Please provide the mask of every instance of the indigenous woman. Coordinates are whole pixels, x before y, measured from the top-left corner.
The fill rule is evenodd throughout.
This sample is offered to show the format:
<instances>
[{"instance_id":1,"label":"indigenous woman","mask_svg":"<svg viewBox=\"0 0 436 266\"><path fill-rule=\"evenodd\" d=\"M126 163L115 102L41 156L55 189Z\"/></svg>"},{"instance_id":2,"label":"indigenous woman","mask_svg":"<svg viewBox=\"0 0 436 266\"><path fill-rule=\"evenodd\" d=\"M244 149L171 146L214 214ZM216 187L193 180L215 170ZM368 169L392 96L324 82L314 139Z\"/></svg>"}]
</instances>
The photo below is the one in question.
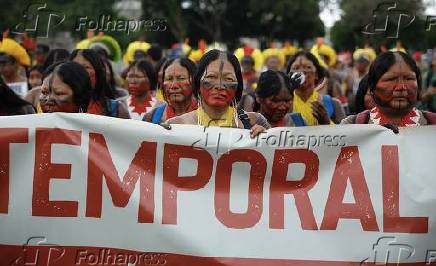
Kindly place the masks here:
<instances>
[{"instance_id":1,"label":"indigenous woman","mask_svg":"<svg viewBox=\"0 0 436 266\"><path fill-rule=\"evenodd\" d=\"M157 82L157 78L152 64L147 61L143 60L133 62L128 69L126 78L128 85L129 96L127 98L128 111L132 119L139 120L143 120L146 113L157 107L160 103L153 95L153 91L156 90Z\"/></svg>"},{"instance_id":2,"label":"indigenous woman","mask_svg":"<svg viewBox=\"0 0 436 266\"><path fill-rule=\"evenodd\" d=\"M44 113L61 112L75 113L82 112L86 112L90 101L91 85L90 79L84 67L77 63L69 61L68 62L62 63L56 66L51 74L45 79L41 88L40 103L41 108Z\"/></svg>"},{"instance_id":3,"label":"indigenous woman","mask_svg":"<svg viewBox=\"0 0 436 266\"><path fill-rule=\"evenodd\" d=\"M290 77L280 71L267 70L261 74L256 92L256 101L255 110L261 113L268 121L272 127L283 127L287 126L291 127L298 126L305 126L306 123L303 117L298 113L292 113L293 106L292 106L294 95L293 93L294 87Z\"/></svg>"},{"instance_id":4,"label":"indigenous woman","mask_svg":"<svg viewBox=\"0 0 436 266\"><path fill-rule=\"evenodd\" d=\"M49 68L53 65L59 62L62 62L69 59L70 54L67 50L63 49L52 49L49 53L42 67L43 71L41 80L44 80L53 70L53 68ZM39 100L41 92L41 86L33 87L32 84L32 74L30 71L29 83L33 88L25 95L24 99L34 105L38 113L42 113L41 106L40 108Z\"/></svg>"},{"instance_id":5,"label":"indigenous woman","mask_svg":"<svg viewBox=\"0 0 436 266\"><path fill-rule=\"evenodd\" d=\"M81 50L74 50L70 56L70 60L81 64L87 71L90 78L92 90L91 91L91 97L90 106L88 106L88 113L128 119L130 117L127 108L123 102L114 99L113 91L107 83L105 67L103 61L95 51L90 49L85 49Z\"/></svg>"},{"instance_id":6,"label":"indigenous woman","mask_svg":"<svg viewBox=\"0 0 436 266\"><path fill-rule=\"evenodd\" d=\"M415 62L408 54L401 52L385 52L377 57L371 66L368 75L368 86L375 103L375 107L370 110L364 111L356 115L350 116L343 120L341 124L367 124L388 125L396 127L419 126L432 124L436 123L436 114L428 112L423 112L416 109L415 106L418 100L420 93L422 84L420 71Z\"/></svg>"},{"instance_id":7,"label":"indigenous woman","mask_svg":"<svg viewBox=\"0 0 436 266\"><path fill-rule=\"evenodd\" d=\"M149 122L155 123L160 123L176 116L179 116L197 109L198 104L193 95L192 89L196 67L192 61L186 58L179 59L173 59L166 62L163 67L163 75L162 79L163 89L163 93L166 103L159 106L146 114L143 120Z\"/></svg>"},{"instance_id":8,"label":"indigenous woman","mask_svg":"<svg viewBox=\"0 0 436 266\"><path fill-rule=\"evenodd\" d=\"M215 49L208 52L200 59L194 81L194 94L199 100L200 105L198 109L182 115L169 119L167 123L174 124L196 124L204 126L233 127L245 128L251 130L251 136L254 137L270 127L267 121L261 114L255 113L242 113L242 109L239 113L236 109L236 103L241 98L243 87L243 81L240 66L238 60L233 54L227 53Z\"/></svg>"},{"instance_id":9,"label":"indigenous woman","mask_svg":"<svg viewBox=\"0 0 436 266\"><path fill-rule=\"evenodd\" d=\"M322 95L317 92L326 85L325 71L315 56L308 52L298 52L291 58L287 69L287 73L300 72L304 73L305 77L304 83L294 91L293 111L301 114L309 125L315 125L331 123L331 124L338 123L345 117L345 114L340 101L327 95Z\"/></svg>"}]
</instances>

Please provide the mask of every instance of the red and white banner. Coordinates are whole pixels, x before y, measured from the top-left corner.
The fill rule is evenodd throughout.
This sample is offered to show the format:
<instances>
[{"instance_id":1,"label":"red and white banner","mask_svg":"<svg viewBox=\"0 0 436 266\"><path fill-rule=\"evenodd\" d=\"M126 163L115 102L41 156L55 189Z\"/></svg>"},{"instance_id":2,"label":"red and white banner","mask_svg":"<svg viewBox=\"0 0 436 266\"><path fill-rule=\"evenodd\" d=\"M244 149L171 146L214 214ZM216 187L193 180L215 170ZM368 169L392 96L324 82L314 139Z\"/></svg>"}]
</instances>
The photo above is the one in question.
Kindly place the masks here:
<instances>
[{"instance_id":1,"label":"red and white banner","mask_svg":"<svg viewBox=\"0 0 436 266\"><path fill-rule=\"evenodd\" d=\"M82 114L60 114L0 117L0 265L291 265L359 265L363 264L392 265L436 265L436 165L435 161L436 127L403 128L398 135L383 127L366 125L332 126L296 128L274 128L254 139L250 139L248 130L182 125L173 125L171 131L149 123Z\"/></svg>"}]
</instances>

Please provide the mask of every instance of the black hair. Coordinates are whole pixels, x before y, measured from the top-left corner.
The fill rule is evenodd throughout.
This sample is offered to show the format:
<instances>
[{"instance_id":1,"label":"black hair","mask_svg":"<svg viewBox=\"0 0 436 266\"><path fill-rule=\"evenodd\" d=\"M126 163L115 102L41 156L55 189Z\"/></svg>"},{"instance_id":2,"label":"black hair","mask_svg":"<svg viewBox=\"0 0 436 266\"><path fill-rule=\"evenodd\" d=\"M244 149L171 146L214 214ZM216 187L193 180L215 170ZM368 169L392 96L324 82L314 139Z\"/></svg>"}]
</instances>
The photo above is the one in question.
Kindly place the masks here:
<instances>
[{"instance_id":1,"label":"black hair","mask_svg":"<svg viewBox=\"0 0 436 266\"><path fill-rule=\"evenodd\" d=\"M165 62L165 63L163 66L163 73L161 82L163 84L165 76L165 72L167 68L175 62L177 62L188 71L189 77L191 80L191 82L193 82L196 71L196 66L194 62L187 58L182 58L178 59L171 59Z\"/></svg>"},{"instance_id":2,"label":"black hair","mask_svg":"<svg viewBox=\"0 0 436 266\"><path fill-rule=\"evenodd\" d=\"M102 60L105 60L109 58L109 54L108 53L104 48L97 46L94 47L90 49L94 50L98 55L99 55Z\"/></svg>"},{"instance_id":3,"label":"black hair","mask_svg":"<svg viewBox=\"0 0 436 266\"><path fill-rule=\"evenodd\" d=\"M44 70L48 69L51 65L57 62L60 62L68 60L70 53L65 49L52 49L54 50L50 50L49 54L47 56L46 60L42 66Z\"/></svg>"},{"instance_id":4,"label":"black hair","mask_svg":"<svg viewBox=\"0 0 436 266\"><path fill-rule=\"evenodd\" d=\"M44 69L43 67L39 65L35 65L28 69L28 75L29 77L31 72L36 70L37 71L41 73L42 74L44 74Z\"/></svg>"},{"instance_id":5,"label":"black hair","mask_svg":"<svg viewBox=\"0 0 436 266\"><path fill-rule=\"evenodd\" d=\"M158 45L153 44L147 51L147 55L150 56L151 59L156 62L160 60L162 57L162 50L160 46Z\"/></svg>"},{"instance_id":6,"label":"black hair","mask_svg":"<svg viewBox=\"0 0 436 266\"><path fill-rule=\"evenodd\" d=\"M255 93L257 97L264 99L279 94L282 88L284 87L289 90L292 96L293 94L293 90L289 76L284 73L280 71L267 70L260 75Z\"/></svg>"},{"instance_id":7,"label":"black hair","mask_svg":"<svg viewBox=\"0 0 436 266\"><path fill-rule=\"evenodd\" d=\"M227 59L233 67L234 69L238 84L238 85L235 97L236 103L241 99L243 88L243 82L240 64L236 56L231 53L222 51L214 49L206 53L200 60L197 65L197 72L194 78L193 94L197 98L199 98L200 82L203 75L206 70L207 66L213 61L217 60L222 52L225 54Z\"/></svg>"},{"instance_id":8,"label":"black hair","mask_svg":"<svg viewBox=\"0 0 436 266\"><path fill-rule=\"evenodd\" d=\"M107 67L110 73L110 77L108 83L110 89L114 95L118 97L119 96L117 91L116 88L117 87L115 79L115 75L113 69L112 64L109 59L105 58L102 58L103 62L104 62L105 68Z\"/></svg>"},{"instance_id":9,"label":"black hair","mask_svg":"<svg viewBox=\"0 0 436 266\"><path fill-rule=\"evenodd\" d=\"M157 74L154 69L153 65L149 62L145 60L138 60L140 61L135 61L130 64L126 72L127 74L132 68L136 67L139 70L145 74L149 81L151 90L156 90L157 84Z\"/></svg>"},{"instance_id":10,"label":"black hair","mask_svg":"<svg viewBox=\"0 0 436 266\"><path fill-rule=\"evenodd\" d=\"M355 98L355 113L359 113L367 109L365 107L365 103L364 99L366 94L367 94L368 88L368 75L365 75L361 80L359 83Z\"/></svg>"},{"instance_id":11,"label":"black hair","mask_svg":"<svg viewBox=\"0 0 436 266\"><path fill-rule=\"evenodd\" d=\"M168 60L168 58L164 57L162 58L156 63L154 67L155 69L155 74L158 79L159 76L159 71L165 64ZM161 80L158 80L158 86L160 81L161 83Z\"/></svg>"},{"instance_id":12,"label":"black hair","mask_svg":"<svg viewBox=\"0 0 436 266\"><path fill-rule=\"evenodd\" d=\"M28 105L32 104L24 100L19 96L4 82L2 78L0 78L0 112L9 114L13 114L17 110L24 106Z\"/></svg>"},{"instance_id":13,"label":"black hair","mask_svg":"<svg viewBox=\"0 0 436 266\"><path fill-rule=\"evenodd\" d=\"M422 84L421 73L415 62L408 54L401 52L394 52L388 51L378 56L371 65L368 74L368 86L373 93L379 80L396 62L395 54L399 54L404 60L407 65L411 68L413 72L415 72L418 85L418 96L421 90Z\"/></svg>"},{"instance_id":14,"label":"black hair","mask_svg":"<svg viewBox=\"0 0 436 266\"><path fill-rule=\"evenodd\" d=\"M86 113L89 103L91 90L92 91L90 78L85 68L81 65L75 62L71 61L66 62L62 63L55 67L53 74L58 76L61 80L71 88L73 92L74 103Z\"/></svg>"},{"instance_id":15,"label":"black hair","mask_svg":"<svg viewBox=\"0 0 436 266\"><path fill-rule=\"evenodd\" d=\"M162 68L169 59L165 57L161 58L155 65L155 70L157 76L159 71Z\"/></svg>"},{"instance_id":16,"label":"black hair","mask_svg":"<svg viewBox=\"0 0 436 266\"><path fill-rule=\"evenodd\" d=\"M102 103L104 102L106 98L114 99L115 96L107 83L106 79L105 66L101 58L97 53L97 52L91 49L76 49L71 53L70 60L74 60L79 55L83 56L86 60L90 62L94 69L96 78L95 88L92 89L92 97L93 99ZM102 106L106 106L105 104Z\"/></svg>"},{"instance_id":17,"label":"black hair","mask_svg":"<svg viewBox=\"0 0 436 266\"><path fill-rule=\"evenodd\" d=\"M303 51L300 51L295 54L290 58L286 69L286 73L289 74L292 65L296 60L298 57L302 56L312 62L316 69L316 74L318 78L318 82L321 82L322 80L326 75L326 70L320 65L319 61L312 53Z\"/></svg>"},{"instance_id":18,"label":"black hair","mask_svg":"<svg viewBox=\"0 0 436 266\"><path fill-rule=\"evenodd\" d=\"M57 66L67 61L58 61L60 62L56 62L48 67L43 73L43 80L52 73Z\"/></svg>"}]
</instances>

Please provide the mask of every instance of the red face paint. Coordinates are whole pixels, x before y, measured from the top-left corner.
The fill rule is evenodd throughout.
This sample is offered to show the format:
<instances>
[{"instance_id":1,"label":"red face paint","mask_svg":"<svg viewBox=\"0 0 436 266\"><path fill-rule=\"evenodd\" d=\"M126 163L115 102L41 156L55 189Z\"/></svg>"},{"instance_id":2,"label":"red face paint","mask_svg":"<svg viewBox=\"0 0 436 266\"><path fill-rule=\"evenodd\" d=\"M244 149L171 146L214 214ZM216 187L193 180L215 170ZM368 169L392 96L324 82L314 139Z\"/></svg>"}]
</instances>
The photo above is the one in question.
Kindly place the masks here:
<instances>
[{"instance_id":1,"label":"red face paint","mask_svg":"<svg viewBox=\"0 0 436 266\"><path fill-rule=\"evenodd\" d=\"M262 106L262 112L266 115L269 120L274 123L279 121L284 118L285 115L290 111L291 107L291 106L290 102L283 102L285 101L276 102L270 99L266 99L263 105Z\"/></svg>"},{"instance_id":2,"label":"red face paint","mask_svg":"<svg viewBox=\"0 0 436 266\"><path fill-rule=\"evenodd\" d=\"M282 82L282 87L278 94L261 100L260 105L261 103L261 113L267 118L269 122L275 126L282 120L287 113L291 111L292 103L293 98L291 94ZM285 81L279 75L281 82Z\"/></svg>"},{"instance_id":3,"label":"red face paint","mask_svg":"<svg viewBox=\"0 0 436 266\"><path fill-rule=\"evenodd\" d=\"M129 83L128 86L129 94L133 96L141 96L145 94L149 91L150 91L150 84L147 82L142 82L140 83Z\"/></svg>"},{"instance_id":4,"label":"red face paint","mask_svg":"<svg viewBox=\"0 0 436 266\"><path fill-rule=\"evenodd\" d=\"M210 68L211 73L216 72L216 74L208 75L208 69L206 69L203 77L200 82L200 93L206 104L210 106L217 107L226 107L230 106L235 96L238 89L238 83L234 74L234 69L229 62L226 66L227 56L225 53L220 52L219 61L215 61ZM222 80L226 77L226 81Z\"/></svg>"},{"instance_id":5,"label":"red face paint","mask_svg":"<svg viewBox=\"0 0 436 266\"><path fill-rule=\"evenodd\" d=\"M192 94L191 82L189 81L184 81L182 82L164 82L164 84L163 86L165 95L168 96L172 94L182 94L185 96L191 96Z\"/></svg>"},{"instance_id":6,"label":"red face paint","mask_svg":"<svg viewBox=\"0 0 436 266\"><path fill-rule=\"evenodd\" d=\"M200 90L201 95L203 98L206 104L210 106L217 107L225 107L230 105L235 96L236 92L235 90L231 89L216 89L214 88L210 89L206 89L203 87L201 87Z\"/></svg>"},{"instance_id":7,"label":"red face paint","mask_svg":"<svg viewBox=\"0 0 436 266\"><path fill-rule=\"evenodd\" d=\"M387 107L391 107L396 109L400 109L408 107L412 104L413 105L417 100L417 81L405 81L404 83L388 81L379 81L376 86L375 93L374 91L376 101L380 106Z\"/></svg>"},{"instance_id":8,"label":"red face paint","mask_svg":"<svg viewBox=\"0 0 436 266\"><path fill-rule=\"evenodd\" d=\"M58 103L51 101L49 102L40 102L40 105L43 112L46 113L62 112L69 113L75 113L79 112L79 109L77 105L73 103Z\"/></svg>"},{"instance_id":9,"label":"red face paint","mask_svg":"<svg viewBox=\"0 0 436 266\"><path fill-rule=\"evenodd\" d=\"M165 100L171 105L182 103L186 101L191 101L192 96L192 92L191 83L188 79L187 81L179 82L165 81L163 85L163 89Z\"/></svg>"}]
</instances>

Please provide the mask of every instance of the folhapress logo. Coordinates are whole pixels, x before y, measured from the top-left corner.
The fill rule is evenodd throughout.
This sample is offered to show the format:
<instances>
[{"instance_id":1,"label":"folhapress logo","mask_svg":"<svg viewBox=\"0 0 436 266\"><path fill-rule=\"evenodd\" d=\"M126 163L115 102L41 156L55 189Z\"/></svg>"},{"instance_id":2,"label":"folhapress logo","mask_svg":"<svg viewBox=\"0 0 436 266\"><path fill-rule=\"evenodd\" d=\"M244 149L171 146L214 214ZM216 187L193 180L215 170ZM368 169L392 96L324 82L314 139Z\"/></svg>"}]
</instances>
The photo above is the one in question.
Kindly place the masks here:
<instances>
[{"instance_id":1,"label":"folhapress logo","mask_svg":"<svg viewBox=\"0 0 436 266\"><path fill-rule=\"evenodd\" d=\"M410 11L397 8L397 3L393 2L394 3L380 3L377 7L373 12L372 22L366 25L363 30L362 33L370 35L381 34L386 34L387 38L399 38L400 30L405 28L412 24L416 20L416 15L411 13Z\"/></svg>"},{"instance_id":2,"label":"folhapress logo","mask_svg":"<svg viewBox=\"0 0 436 266\"><path fill-rule=\"evenodd\" d=\"M21 254L15 260L11 261L9 265L13 266L17 265L34 266L48 266L52 265L61 259L65 254L65 249L59 245L53 244L48 243L46 238L41 236L36 237L32 237L27 240L26 244L24 244Z\"/></svg>"},{"instance_id":3,"label":"folhapress logo","mask_svg":"<svg viewBox=\"0 0 436 266\"><path fill-rule=\"evenodd\" d=\"M65 19L65 14L53 10L47 7L47 3L33 3L28 5L24 11L20 22L13 28L12 32L16 34L32 33L33 36L41 38L48 38L50 33L52 29L61 24Z\"/></svg>"},{"instance_id":4,"label":"folhapress logo","mask_svg":"<svg viewBox=\"0 0 436 266\"><path fill-rule=\"evenodd\" d=\"M373 12L372 21L363 27L362 33L368 35L384 35L388 38L399 38L401 31L409 26L416 21L416 14L411 12L408 10L398 8L396 2L380 3ZM436 29L436 16L428 15L425 20L425 31L429 32Z\"/></svg>"}]
</instances>

